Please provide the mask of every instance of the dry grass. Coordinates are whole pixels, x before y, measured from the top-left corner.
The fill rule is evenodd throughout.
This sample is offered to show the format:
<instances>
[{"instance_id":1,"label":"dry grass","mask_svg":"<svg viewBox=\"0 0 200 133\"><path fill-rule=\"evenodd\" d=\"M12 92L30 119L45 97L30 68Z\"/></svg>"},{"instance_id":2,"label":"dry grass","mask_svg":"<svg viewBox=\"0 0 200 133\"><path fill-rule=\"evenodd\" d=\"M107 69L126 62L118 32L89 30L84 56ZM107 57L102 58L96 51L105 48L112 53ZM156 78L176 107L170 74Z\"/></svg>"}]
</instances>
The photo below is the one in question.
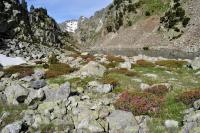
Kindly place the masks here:
<instances>
[{"instance_id":1,"label":"dry grass","mask_svg":"<svg viewBox=\"0 0 200 133\"><path fill-rule=\"evenodd\" d=\"M142 67L154 67L156 65L154 63L144 60L137 60L135 66ZM134 65L133 64L133 66L134 66Z\"/></svg>"},{"instance_id":2,"label":"dry grass","mask_svg":"<svg viewBox=\"0 0 200 133\"><path fill-rule=\"evenodd\" d=\"M162 60L160 61L156 61L155 64L157 65L166 67L171 68L178 68L182 67L188 63L187 61L183 61L171 60Z\"/></svg>"},{"instance_id":3,"label":"dry grass","mask_svg":"<svg viewBox=\"0 0 200 133\"><path fill-rule=\"evenodd\" d=\"M105 76L105 78L104 76L102 80L103 84L109 84L114 86L112 87L117 87L115 86L119 85L119 81L117 81L117 80L107 76Z\"/></svg>"},{"instance_id":4,"label":"dry grass","mask_svg":"<svg viewBox=\"0 0 200 133\"><path fill-rule=\"evenodd\" d=\"M124 75L132 77L135 76L137 76L137 73L132 71L127 70L129 69L123 68L116 68L118 69L113 69L108 71L107 74L112 73L124 74Z\"/></svg>"},{"instance_id":5,"label":"dry grass","mask_svg":"<svg viewBox=\"0 0 200 133\"><path fill-rule=\"evenodd\" d=\"M74 71L74 69L69 66L70 65L59 63L61 64L51 64L49 65L49 69L46 73L46 78L53 78L63 75L68 74Z\"/></svg>"},{"instance_id":6,"label":"dry grass","mask_svg":"<svg viewBox=\"0 0 200 133\"><path fill-rule=\"evenodd\" d=\"M108 61L113 62L124 62L125 60L123 58L115 56L109 55L106 57Z\"/></svg>"},{"instance_id":7,"label":"dry grass","mask_svg":"<svg viewBox=\"0 0 200 133\"><path fill-rule=\"evenodd\" d=\"M23 78L23 77L32 75L34 72L34 68L31 66L27 66L15 65L17 66L13 66L3 70L5 74L12 74L19 73L19 78Z\"/></svg>"}]
</instances>

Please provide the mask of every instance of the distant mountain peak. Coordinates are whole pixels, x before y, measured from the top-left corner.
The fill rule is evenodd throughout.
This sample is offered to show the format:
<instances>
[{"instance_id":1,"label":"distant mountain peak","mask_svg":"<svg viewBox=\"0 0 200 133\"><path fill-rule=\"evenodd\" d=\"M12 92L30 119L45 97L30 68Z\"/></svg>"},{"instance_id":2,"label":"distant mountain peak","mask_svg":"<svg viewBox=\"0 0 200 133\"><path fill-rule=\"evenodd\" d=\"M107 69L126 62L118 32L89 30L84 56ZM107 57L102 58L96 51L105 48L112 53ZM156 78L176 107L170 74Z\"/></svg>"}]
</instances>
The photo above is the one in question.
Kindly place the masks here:
<instances>
[{"instance_id":1,"label":"distant mountain peak","mask_svg":"<svg viewBox=\"0 0 200 133\"><path fill-rule=\"evenodd\" d=\"M64 22L58 25L60 26L60 27L63 32L70 32L75 33L75 32L78 28L78 20L69 20Z\"/></svg>"}]
</instances>

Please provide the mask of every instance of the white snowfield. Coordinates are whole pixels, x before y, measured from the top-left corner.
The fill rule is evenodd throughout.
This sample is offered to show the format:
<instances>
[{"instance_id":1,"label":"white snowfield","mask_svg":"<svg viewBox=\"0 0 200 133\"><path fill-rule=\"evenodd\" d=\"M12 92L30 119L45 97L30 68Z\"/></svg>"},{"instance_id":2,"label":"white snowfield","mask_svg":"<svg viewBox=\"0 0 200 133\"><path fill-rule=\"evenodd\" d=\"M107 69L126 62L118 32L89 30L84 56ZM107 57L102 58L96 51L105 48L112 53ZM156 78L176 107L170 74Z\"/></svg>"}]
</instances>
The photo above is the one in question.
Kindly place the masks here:
<instances>
[{"instance_id":1,"label":"white snowfield","mask_svg":"<svg viewBox=\"0 0 200 133\"><path fill-rule=\"evenodd\" d=\"M65 25L66 28L65 31L72 32L74 33L78 28L78 21L66 21L65 23L66 27Z\"/></svg>"},{"instance_id":2,"label":"white snowfield","mask_svg":"<svg viewBox=\"0 0 200 133\"><path fill-rule=\"evenodd\" d=\"M26 63L26 62L23 58L19 57L8 57L4 55L0 54L0 64L4 66L4 67L9 66L18 65Z\"/></svg>"}]
</instances>

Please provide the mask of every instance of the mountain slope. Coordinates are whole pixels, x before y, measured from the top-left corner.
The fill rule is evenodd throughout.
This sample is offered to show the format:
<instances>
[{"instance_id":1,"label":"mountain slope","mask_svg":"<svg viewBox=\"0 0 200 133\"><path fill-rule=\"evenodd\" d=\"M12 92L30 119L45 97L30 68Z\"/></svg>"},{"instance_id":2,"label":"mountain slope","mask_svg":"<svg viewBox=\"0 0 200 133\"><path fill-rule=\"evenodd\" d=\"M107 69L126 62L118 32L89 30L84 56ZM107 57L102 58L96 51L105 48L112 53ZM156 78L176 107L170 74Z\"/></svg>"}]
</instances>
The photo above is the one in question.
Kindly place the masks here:
<instances>
[{"instance_id":1,"label":"mountain slope","mask_svg":"<svg viewBox=\"0 0 200 133\"><path fill-rule=\"evenodd\" d=\"M199 12L199 1L189 0L178 0L174 1L166 0L161 1L159 0L152 0L146 1L142 0L134 1L136 0L125 1L115 1L110 5L106 8L101 11L100 10L100 14L96 13L94 16L83 22L79 25L82 25L79 30L76 34L79 39L80 43L85 46L84 48L87 49L92 49L92 51L101 50L109 51L110 50L115 50L130 49L138 51L137 54L145 52L144 49L154 52L153 50L159 51L161 50L173 55L174 53L183 55L187 56L197 56L199 53L199 40L200 36L199 31L200 16ZM89 48L85 48L87 45Z\"/></svg>"},{"instance_id":2,"label":"mountain slope","mask_svg":"<svg viewBox=\"0 0 200 133\"><path fill-rule=\"evenodd\" d=\"M59 26L63 32L70 32L75 33L75 32L78 28L78 21L76 20L68 20L70 21L66 21L60 24L59 25Z\"/></svg>"}]
</instances>

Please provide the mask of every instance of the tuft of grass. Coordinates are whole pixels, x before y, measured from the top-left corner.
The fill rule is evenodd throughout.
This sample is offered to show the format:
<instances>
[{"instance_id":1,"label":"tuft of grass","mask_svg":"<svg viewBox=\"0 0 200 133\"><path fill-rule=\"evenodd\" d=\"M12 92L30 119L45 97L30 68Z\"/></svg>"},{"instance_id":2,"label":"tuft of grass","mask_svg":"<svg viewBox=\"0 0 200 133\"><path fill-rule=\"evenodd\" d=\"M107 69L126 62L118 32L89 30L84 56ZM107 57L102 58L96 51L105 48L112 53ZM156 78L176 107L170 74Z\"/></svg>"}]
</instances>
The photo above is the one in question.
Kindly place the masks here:
<instances>
[{"instance_id":1,"label":"tuft of grass","mask_svg":"<svg viewBox=\"0 0 200 133\"><path fill-rule=\"evenodd\" d=\"M46 73L46 78L53 78L63 75L68 74L74 71L74 69L69 66L70 65L60 63L58 64L50 64L49 67L48 71Z\"/></svg>"},{"instance_id":2,"label":"tuft of grass","mask_svg":"<svg viewBox=\"0 0 200 133\"><path fill-rule=\"evenodd\" d=\"M155 64L157 65L166 67L171 68L180 68L187 64L188 62L187 61L183 61L171 60L162 60L160 61L156 61Z\"/></svg>"},{"instance_id":3,"label":"tuft of grass","mask_svg":"<svg viewBox=\"0 0 200 133\"><path fill-rule=\"evenodd\" d=\"M125 60L123 58L111 55L109 55L106 57L108 61L113 62L124 62Z\"/></svg>"},{"instance_id":4,"label":"tuft of grass","mask_svg":"<svg viewBox=\"0 0 200 133\"><path fill-rule=\"evenodd\" d=\"M154 67L156 65L154 63L144 60L137 60L135 66L142 67ZM134 66L134 65L133 64L133 66Z\"/></svg>"},{"instance_id":5,"label":"tuft of grass","mask_svg":"<svg viewBox=\"0 0 200 133\"><path fill-rule=\"evenodd\" d=\"M119 64L119 62L111 62L107 64L103 63L105 64L101 64L107 68L107 69L112 68L114 68L118 66Z\"/></svg>"},{"instance_id":6,"label":"tuft of grass","mask_svg":"<svg viewBox=\"0 0 200 133\"><path fill-rule=\"evenodd\" d=\"M59 63L59 60L58 60L56 55L54 53L49 57L48 62L50 64L55 64Z\"/></svg>"},{"instance_id":7,"label":"tuft of grass","mask_svg":"<svg viewBox=\"0 0 200 133\"><path fill-rule=\"evenodd\" d=\"M130 77L137 76L137 73L129 70L125 68L116 68L118 69L114 69L107 71L107 74L112 73L124 74L125 75Z\"/></svg>"},{"instance_id":8,"label":"tuft of grass","mask_svg":"<svg viewBox=\"0 0 200 133\"><path fill-rule=\"evenodd\" d=\"M114 86L112 87L117 87L115 86L119 85L119 81L115 79L108 76L104 76L102 80L103 84L109 84Z\"/></svg>"},{"instance_id":9,"label":"tuft of grass","mask_svg":"<svg viewBox=\"0 0 200 133\"><path fill-rule=\"evenodd\" d=\"M19 73L19 78L23 78L23 77L32 75L34 72L34 67L30 66L26 66L16 65L17 66L13 66L6 69L3 69L4 73L7 74L12 74Z\"/></svg>"}]
</instances>

